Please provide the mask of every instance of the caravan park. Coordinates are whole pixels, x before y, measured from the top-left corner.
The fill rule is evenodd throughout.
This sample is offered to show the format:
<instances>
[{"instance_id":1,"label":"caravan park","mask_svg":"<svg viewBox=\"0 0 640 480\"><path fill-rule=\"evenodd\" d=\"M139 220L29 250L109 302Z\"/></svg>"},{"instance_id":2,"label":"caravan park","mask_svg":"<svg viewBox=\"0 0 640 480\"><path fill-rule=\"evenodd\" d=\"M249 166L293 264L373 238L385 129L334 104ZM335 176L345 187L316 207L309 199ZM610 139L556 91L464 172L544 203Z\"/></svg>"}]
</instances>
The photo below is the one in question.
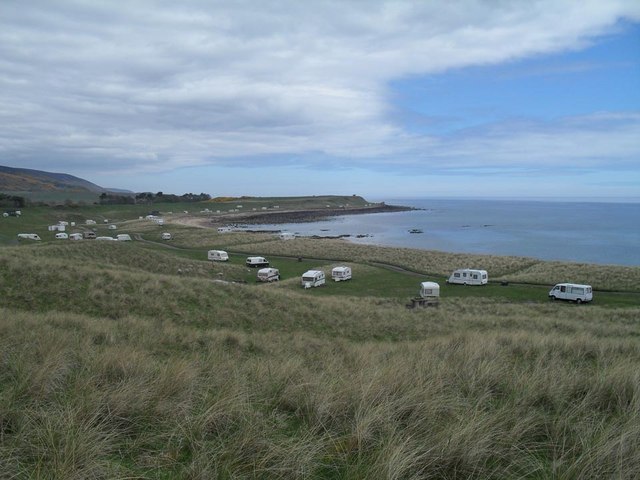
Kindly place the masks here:
<instances>
[{"instance_id":1,"label":"caravan park","mask_svg":"<svg viewBox=\"0 0 640 480\"><path fill-rule=\"evenodd\" d=\"M26 207L20 216L0 218L0 353L0 477L17 478L560 478L636 478L640 470L640 377L640 268L543 261L532 258L461 254L357 244L341 238L284 238L277 232L248 232L226 227L240 200L232 199L217 203L162 206L153 219L147 206ZM593 287L592 302L551 301L549 292L562 281ZM287 202L278 198L279 211L315 209L310 201ZM460 277L485 271L487 284L455 284ZM82 240L61 239L48 226L69 222L64 232ZM100 236L117 239L116 232L132 241L99 241ZM255 204L275 205L274 199L254 199ZM40 240L18 237L25 233L39 236ZM325 198L315 208L327 208Z\"/></svg>"}]
</instances>

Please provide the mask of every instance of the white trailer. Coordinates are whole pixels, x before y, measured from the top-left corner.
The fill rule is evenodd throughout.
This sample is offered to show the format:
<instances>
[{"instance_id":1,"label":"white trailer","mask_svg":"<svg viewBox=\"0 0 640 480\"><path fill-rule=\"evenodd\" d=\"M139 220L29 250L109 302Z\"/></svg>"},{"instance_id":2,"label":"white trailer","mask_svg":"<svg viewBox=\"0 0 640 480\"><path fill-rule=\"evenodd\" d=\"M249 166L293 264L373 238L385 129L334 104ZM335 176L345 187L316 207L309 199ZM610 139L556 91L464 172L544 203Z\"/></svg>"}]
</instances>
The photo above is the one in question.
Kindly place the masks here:
<instances>
[{"instance_id":1,"label":"white trailer","mask_svg":"<svg viewBox=\"0 0 640 480\"><path fill-rule=\"evenodd\" d=\"M280 278L279 274L279 270L275 268L263 268L258 270L257 275L257 280L263 282L269 282L278 281Z\"/></svg>"},{"instance_id":2,"label":"white trailer","mask_svg":"<svg viewBox=\"0 0 640 480\"><path fill-rule=\"evenodd\" d=\"M41 239L38 234L26 234L22 233L24 234L19 234L17 235L19 239L24 239L40 241Z\"/></svg>"},{"instance_id":3,"label":"white trailer","mask_svg":"<svg viewBox=\"0 0 640 480\"><path fill-rule=\"evenodd\" d=\"M116 240L119 241L132 241L131 236L128 234L119 234L116 236Z\"/></svg>"},{"instance_id":4,"label":"white trailer","mask_svg":"<svg viewBox=\"0 0 640 480\"><path fill-rule=\"evenodd\" d=\"M69 239L75 241L82 240L83 238L83 234L81 233L73 233L69 235Z\"/></svg>"},{"instance_id":5,"label":"white trailer","mask_svg":"<svg viewBox=\"0 0 640 480\"><path fill-rule=\"evenodd\" d=\"M451 275L447 281L447 283L453 284L472 285L483 285L487 284L488 280L488 275L486 270L482 270L470 269L459 269L454 271Z\"/></svg>"},{"instance_id":6,"label":"white trailer","mask_svg":"<svg viewBox=\"0 0 640 480\"><path fill-rule=\"evenodd\" d=\"M110 224L108 227L109 230L116 230L117 228L118 227L114 224Z\"/></svg>"},{"instance_id":7,"label":"white trailer","mask_svg":"<svg viewBox=\"0 0 640 480\"><path fill-rule=\"evenodd\" d=\"M440 295L440 288L439 284L435 282L428 281L426 282L421 282L421 286L419 294L421 298L432 298L437 299Z\"/></svg>"},{"instance_id":8,"label":"white trailer","mask_svg":"<svg viewBox=\"0 0 640 480\"><path fill-rule=\"evenodd\" d=\"M165 232L161 235L162 240L171 240L172 238L172 237L171 233Z\"/></svg>"},{"instance_id":9,"label":"white trailer","mask_svg":"<svg viewBox=\"0 0 640 480\"><path fill-rule=\"evenodd\" d=\"M551 300L559 299L573 301L577 303L589 302L593 300L593 294L592 287L589 285L566 283L561 283L556 285L550 290L548 295Z\"/></svg>"},{"instance_id":10,"label":"white trailer","mask_svg":"<svg viewBox=\"0 0 640 480\"><path fill-rule=\"evenodd\" d=\"M280 240L291 240L295 239L295 235L293 233L287 232L281 232L279 235Z\"/></svg>"},{"instance_id":11,"label":"white trailer","mask_svg":"<svg viewBox=\"0 0 640 480\"><path fill-rule=\"evenodd\" d=\"M207 256L208 260L215 261L228 261L229 257L227 252L222 250L209 250Z\"/></svg>"},{"instance_id":12,"label":"white trailer","mask_svg":"<svg viewBox=\"0 0 640 480\"><path fill-rule=\"evenodd\" d=\"M347 266L339 266L333 268L331 274L332 278L335 282L342 281L351 280L352 276L351 268Z\"/></svg>"},{"instance_id":13,"label":"white trailer","mask_svg":"<svg viewBox=\"0 0 640 480\"><path fill-rule=\"evenodd\" d=\"M309 270L302 275L301 280L301 284L305 289L315 287L321 286L325 284L325 275L324 271L318 270Z\"/></svg>"},{"instance_id":14,"label":"white trailer","mask_svg":"<svg viewBox=\"0 0 640 480\"><path fill-rule=\"evenodd\" d=\"M63 232L61 232L56 234L55 233L55 238L58 239L68 239L68 234Z\"/></svg>"},{"instance_id":15,"label":"white trailer","mask_svg":"<svg viewBox=\"0 0 640 480\"><path fill-rule=\"evenodd\" d=\"M263 257L257 256L251 256L246 258L246 266L252 268L260 268L269 267L269 263L267 259Z\"/></svg>"}]
</instances>

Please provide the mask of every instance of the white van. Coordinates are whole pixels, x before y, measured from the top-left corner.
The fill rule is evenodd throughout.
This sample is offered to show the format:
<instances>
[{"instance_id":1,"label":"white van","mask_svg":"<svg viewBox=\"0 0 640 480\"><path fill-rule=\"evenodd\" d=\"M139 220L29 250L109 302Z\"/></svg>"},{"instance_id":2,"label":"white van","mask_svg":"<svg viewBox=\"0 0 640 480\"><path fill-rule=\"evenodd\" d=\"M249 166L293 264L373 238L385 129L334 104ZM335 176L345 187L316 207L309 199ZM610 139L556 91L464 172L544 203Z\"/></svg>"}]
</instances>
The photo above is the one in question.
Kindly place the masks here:
<instances>
[{"instance_id":1,"label":"white van","mask_svg":"<svg viewBox=\"0 0 640 480\"><path fill-rule=\"evenodd\" d=\"M561 283L556 285L550 290L548 295L551 300L559 299L573 301L577 303L588 302L592 301L593 295L592 287L589 285L566 283Z\"/></svg>"},{"instance_id":2,"label":"white van","mask_svg":"<svg viewBox=\"0 0 640 480\"><path fill-rule=\"evenodd\" d=\"M19 234L17 235L19 239L24 239L40 241L41 239L38 234Z\"/></svg>"},{"instance_id":3,"label":"white van","mask_svg":"<svg viewBox=\"0 0 640 480\"><path fill-rule=\"evenodd\" d=\"M301 285L305 288L317 287L321 286L325 284L325 275L323 271L317 270L309 270L302 275L301 280Z\"/></svg>"},{"instance_id":4,"label":"white van","mask_svg":"<svg viewBox=\"0 0 640 480\"><path fill-rule=\"evenodd\" d=\"M76 241L84 239L83 238L83 234L81 233L73 233L69 235L69 239L72 240Z\"/></svg>"},{"instance_id":5,"label":"white van","mask_svg":"<svg viewBox=\"0 0 640 480\"><path fill-rule=\"evenodd\" d=\"M172 238L172 237L171 233L165 232L164 234L163 232L161 236L162 240L171 240Z\"/></svg>"},{"instance_id":6,"label":"white van","mask_svg":"<svg viewBox=\"0 0 640 480\"><path fill-rule=\"evenodd\" d=\"M440 287L438 283L429 281L427 282L421 282L420 295L420 297L425 298L434 298L440 296Z\"/></svg>"},{"instance_id":7,"label":"white van","mask_svg":"<svg viewBox=\"0 0 640 480\"><path fill-rule=\"evenodd\" d=\"M269 263L266 258L258 256L251 256L246 258L246 266L250 267L251 268L259 268L268 267Z\"/></svg>"},{"instance_id":8,"label":"white van","mask_svg":"<svg viewBox=\"0 0 640 480\"><path fill-rule=\"evenodd\" d=\"M56 235L55 233L55 238L58 239L68 239L68 234L66 233L57 233Z\"/></svg>"},{"instance_id":9,"label":"white van","mask_svg":"<svg viewBox=\"0 0 640 480\"><path fill-rule=\"evenodd\" d=\"M257 280L263 282L269 282L278 281L280 278L279 274L279 270L275 268L263 268L258 270L257 275Z\"/></svg>"},{"instance_id":10,"label":"white van","mask_svg":"<svg viewBox=\"0 0 640 480\"><path fill-rule=\"evenodd\" d=\"M209 250L208 253L208 260L215 261L228 261L229 257L227 252L222 250Z\"/></svg>"},{"instance_id":11,"label":"white van","mask_svg":"<svg viewBox=\"0 0 640 480\"><path fill-rule=\"evenodd\" d=\"M331 274L333 280L337 282L342 281L351 280L352 276L351 268L347 266L339 266L333 268Z\"/></svg>"},{"instance_id":12,"label":"white van","mask_svg":"<svg viewBox=\"0 0 640 480\"><path fill-rule=\"evenodd\" d=\"M458 269L453 272L447 281L447 283L453 284L472 285L483 285L487 284L488 280L488 275L486 270L464 269Z\"/></svg>"},{"instance_id":13,"label":"white van","mask_svg":"<svg viewBox=\"0 0 640 480\"><path fill-rule=\"evenodd\" d=\"M116 236L116 240L119 241L132 241L132 240L129 234L119 234Z\"/></svg>"}]
</instances>

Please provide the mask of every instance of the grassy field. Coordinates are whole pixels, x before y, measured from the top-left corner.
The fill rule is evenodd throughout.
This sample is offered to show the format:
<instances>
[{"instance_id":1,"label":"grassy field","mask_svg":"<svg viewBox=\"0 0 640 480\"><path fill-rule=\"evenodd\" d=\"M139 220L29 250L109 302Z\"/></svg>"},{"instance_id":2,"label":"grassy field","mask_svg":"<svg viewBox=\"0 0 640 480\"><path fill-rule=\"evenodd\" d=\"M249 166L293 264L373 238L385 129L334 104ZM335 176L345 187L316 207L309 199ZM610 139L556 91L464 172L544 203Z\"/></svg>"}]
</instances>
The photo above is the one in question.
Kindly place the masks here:
<instances>
[{"instance_id":1,"label":"grassy field","mask_svg":"<svg viewBox=\"0 0 640 480\"><path fill-rule=\"evenodd\" d=\"M355 245L329 240L274 241L272 235L223 233L171 223L160 228L130 212L104 209L104 218L121 219L116 233L130 233L155 242L54 242L45 227L60 212L43 209L25 213L22 225L45 225L44 242L0 246L0 478L37 479L213 479L488 479L634 479L640 477L640 296L637 285L640 268L554 263L511 257L485 257ZM595 301L587 306L547 301L546 295L551 284L580 275L594 279ZM441 281L450 270L462 265L487 267L491 279L509 279L508 287L497 282L483 287L447 286ZM354 279L304 291L299 275L309 268L329 269L344 262L353 267ZM243 263L248 254L263 254L281 271L282 282L259 284ZM440 307L410 310L404 307L425 279L442 282ZM233 252L228 263L207 262L206 250L221 247ZM80 217L99 219L98 210L76 212ZM172 231L176 240L161 242L160 231ZM412 270L392 269L381 262Z\"/></svg>"}]
</instances>

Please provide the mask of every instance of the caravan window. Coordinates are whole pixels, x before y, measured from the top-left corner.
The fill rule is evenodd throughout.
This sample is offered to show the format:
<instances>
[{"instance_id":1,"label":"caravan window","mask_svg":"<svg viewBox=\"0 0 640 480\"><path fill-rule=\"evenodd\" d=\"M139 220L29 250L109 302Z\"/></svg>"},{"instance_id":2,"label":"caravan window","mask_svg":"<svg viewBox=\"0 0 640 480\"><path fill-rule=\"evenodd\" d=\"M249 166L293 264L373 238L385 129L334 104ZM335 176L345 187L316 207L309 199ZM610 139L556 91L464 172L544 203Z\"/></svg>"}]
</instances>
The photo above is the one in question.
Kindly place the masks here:
<instances>
[{"instance_id":1,"label":"caravan window","mask_svg":"<svg viewBox=\"0 0 640 480\"><path fill-rule=\"evenodd\" d=\"M478 279L478 275L476 274L474 274L473 277L473 279Z\"/></svg>"},{"instance_id":2,"label":"caravan window","mask_svg":"<svg viewBox=\"0 0 640 480\"><path fill-rule=\"evenodd\" d=\"M487 278L487 274L482 274L482 278L485 279Z\"/></svg>"},{"instance_id":3,"label":"caravan window","mask_svg":"<svg viewBox=\"0 0 640 480\"><path fill-rule=\"evenodd\" d=\"M459 278L460 277L460 273L454 273L454 277Z\"/></svg>"},{"instance_id":4,"label":"caravan window","mask_svg":"<svg viewBox=\"0 0 640 480\"><path fill-rule=\"evenodd\" d=\"M467 277L467 273L465 271L463 274L463 277Z\"/></svg>"}]
</instances>

